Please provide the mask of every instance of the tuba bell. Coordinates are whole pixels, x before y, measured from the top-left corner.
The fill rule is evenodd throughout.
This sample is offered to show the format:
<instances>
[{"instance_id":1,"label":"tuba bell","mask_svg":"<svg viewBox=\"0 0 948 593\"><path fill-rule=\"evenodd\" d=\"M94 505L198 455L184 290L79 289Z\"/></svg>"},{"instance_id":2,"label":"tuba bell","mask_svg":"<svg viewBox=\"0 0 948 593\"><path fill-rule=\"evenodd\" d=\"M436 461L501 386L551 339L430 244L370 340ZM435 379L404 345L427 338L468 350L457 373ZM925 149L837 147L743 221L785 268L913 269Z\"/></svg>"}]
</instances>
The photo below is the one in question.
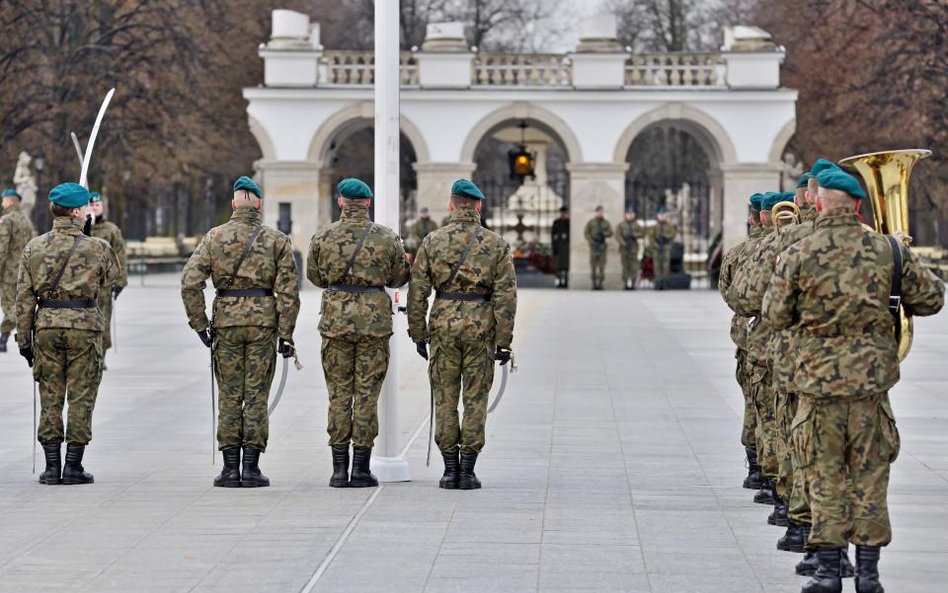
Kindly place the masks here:
<instances>
[{"instance_id":1,"label":"tuba bell","mask_svg":"<svg viewBox=\"0 0 948 593\"><path fill-rule=\"evenodd\" d=\"M910 149L871 153L849 157L841 160L839 164L854 167L862 177L866 185L873 214L875 231L887 235L901 233L905 246L909 247L910 242L908 214L909 182L912 169L916 162L931 155L931 151L924 149ZM898 343L898 357L900 361L904 360L912 346L913 332L912 320L900 306L899 321L895 329L896 339Z\"/></svg>"},{"instance_id":2,"label":"tuba bell","mask_svg":"<svg viewBox=\"0 0 948 593\"><path fill-rule=\"evenodd\" d=\"M771 212L771 216L777 233L781 233L781 224L789 225L790 224L799 224L801 220L801 214L800 209L793 201L782 201L774 205Z\"/></svg>"}]
</instances>

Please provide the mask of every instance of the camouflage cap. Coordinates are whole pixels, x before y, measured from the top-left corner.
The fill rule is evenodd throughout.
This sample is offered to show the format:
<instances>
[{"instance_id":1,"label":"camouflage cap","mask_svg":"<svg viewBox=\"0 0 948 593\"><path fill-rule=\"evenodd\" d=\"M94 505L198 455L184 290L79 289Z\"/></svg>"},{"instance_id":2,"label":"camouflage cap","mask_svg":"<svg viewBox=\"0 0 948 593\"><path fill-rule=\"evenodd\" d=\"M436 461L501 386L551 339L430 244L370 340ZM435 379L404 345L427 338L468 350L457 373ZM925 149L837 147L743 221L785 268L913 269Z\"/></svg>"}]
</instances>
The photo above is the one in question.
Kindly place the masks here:
<instances>
[{"instance_id":1,"label":"camouflage cap","mask_svg":"<svg viewBox=\"0 0 948 593\"><path fill-rule=\"evenodd\" d=\"M0 195L0 197L16 197L22 200L22 196L18 193L16 189L10 188L5 188Z\"/></svg>"},{"instance_id":2,"label":"camouflage cap","mask_svg":"<svg viewBox=\"0 0 948 593\"><path fill-rule=\"evenodd\" d=\"M482 200L486 199L485 195L482 192L472 181L463 178L455 181L452 186L451 190L451 194L471 199Z\"/></svg>"},{"instance_id":3,"label":"camouflage cap","mask_svg":"<svg viewBox=\"0 0 948 593\"><path fill-rule=\"evenodd\" d=\"M76 208L84 206L88 204L90 200L90 192L85 188L77 183L71 182L56 185L50 192L48 198L49 202L65 208Z\"/></svg>"},{"instance_id":4,"label":"camouflage cap","mask_svg":"<svg viewBox=\"0 0 948 593\"><path fill-rule=\"evenodd\" d=\"M254 194L261 199L263 198L263 193L260 187L250 178L246 176L240 176L235 182L233 186L233 191L236 192L240 190L245 190Z\"/></svg>"},{"instance_id":5,"label":"camouflage cap","mask_svg":"<svg viewBox=\"0 0 948 593\"><path fill-rule=\"evenodd\" d=\"M808 171L802 174L798 179L797 185L797 189L804 188L808 186L808 181L816 175Z\"/></svg>"},{"instance_id":6,"label":"camouflage cap","mask_svg":"<svg viewBox=\"0 0 948 593\"><path fill-rule=\"evenodd\" d=\"M374 197L370 188L366 183L356 178L346 178L337 183L337 192L340 197L352 199L370 199Z\"/></svg>"},{"instance_id":7,"label":"camouflage cap","mask_svg":"<svg viewBox=\"0 0 948 593\"><path fill-rule=\"evenodd\" d=\"M816 175L823 171L830 169L840 169L838 165L824 158L820 158L815 161L811 167L810 172L811 174Z\"/></svg>"},{"instance_id":8,"label":"camouflage cap","mask_svg":"<svg viewBox=\"0 0 948 593\"><path fill-rule=\"evenodd\" d=\"M827 189L842 191L848 194L855 199L866 199L868 196L855 177L839 168L825 170L817 175L817 180L820 186Z\"/></svg>"}]
</instances>

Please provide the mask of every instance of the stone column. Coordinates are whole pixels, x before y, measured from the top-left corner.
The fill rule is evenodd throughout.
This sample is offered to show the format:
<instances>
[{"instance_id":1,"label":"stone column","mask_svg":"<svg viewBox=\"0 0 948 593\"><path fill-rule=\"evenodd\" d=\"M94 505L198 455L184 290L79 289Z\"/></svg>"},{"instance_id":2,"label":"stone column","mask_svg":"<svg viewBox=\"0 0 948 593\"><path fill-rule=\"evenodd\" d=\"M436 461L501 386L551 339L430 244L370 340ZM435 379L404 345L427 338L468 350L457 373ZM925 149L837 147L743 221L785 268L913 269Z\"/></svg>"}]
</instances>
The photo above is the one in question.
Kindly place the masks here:
<instances>
[{"instance_id":1,"label":"stone column","mask_svg":"<svg viewBox=\"0 0 948 593\"><path fill-rule=\"evenodd\" d=\"M569 285L570 289L591 289L590 249L584 237L585 224L594 216L594 210L597 205L604 206L604 217L614 228L623 218L625 198L625 176L629 163L568 163L567 168L570 173L570 264ZM604 289L621 289L621 264L614 236L607 241L608 253Z\"/></svg>"},{"instance_id":2,"label":"stone column","mask_svg":"<svg viewBox=\"0 0 948 593\"><path fill-rule=\"evenodd\" d=\"M452 183L459 178L465 178L470 179L476 167L476 163L414 163L413 167L417 174L417 203L418 209L425 206L429 208L431 218L440 226L444 218L449 214L448 205Z\"/></svg>"},{"instance_id":3,"label":"stone column","mask_svg":"<svg viewBox=\"0 0 948 593\"><path fill-rule=\"evenodd\" d=\"M320 203L329 199L320 193L320 177L321 163L309 161L258 161L255 165L260 183L264 193L264 223L276 229L280 202L287 202L291 204L293 225L291 237L295 248L305 254L312 236L320 225L327 221L321 217L322 209Z\"/></svg>"},{"instance_id":4,"label":"stone column","mask_svg":"<svg viewBox=\"0 0 948 593\"><path fill-rule=\"evenodd\" d=\"M721 169L723 178L724 195L723 214L724 250L736 245L746 237L746 228L749 197L756 192L775 191L779 187L781 168L768 164L741 164L722 165Z\"/></svg>"},{"instance_id":5,"label":"stone column","mask_svg":"<svg viewBox=\"0 0 948 593\"><path fill-rule=\"evenodd\" d=\"M708 176L709 186L709 242L723 227L723 176L720 169L709 172Z\"/></svg>"}]
</instances>

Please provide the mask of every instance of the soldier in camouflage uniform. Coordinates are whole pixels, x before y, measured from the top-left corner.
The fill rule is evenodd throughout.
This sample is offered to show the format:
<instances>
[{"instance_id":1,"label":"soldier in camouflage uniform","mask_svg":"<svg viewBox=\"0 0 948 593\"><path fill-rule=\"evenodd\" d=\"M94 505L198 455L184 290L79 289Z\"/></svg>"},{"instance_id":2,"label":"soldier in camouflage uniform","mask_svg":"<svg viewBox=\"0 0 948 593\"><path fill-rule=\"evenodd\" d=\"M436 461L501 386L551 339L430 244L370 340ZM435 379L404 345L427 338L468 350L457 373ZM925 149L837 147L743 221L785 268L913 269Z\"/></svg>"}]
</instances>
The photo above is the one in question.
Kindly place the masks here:
<instances>
[{"instance_id":1,"label":"soldier in camouflage uniform","mask_svg":"<svg viewBox=\"0 0 948 593\"><path fill-rule=\"evenodd\" d=\"M568 288L568 284L570 249L570 227L569 210L566 206L559 209L559 217L552 223L551 230L551 250L555 260L556 276L556 282L555 286L563 289Z\"/></svg>"},{"instance_id":2,"label":"soldier in camouflage uniform","mask_svg":"<svg viewBox=\"0 0 948 593\"><path fill-rule=\"evenodd\" d=\"M117 225L105 219L104 214L104 206L101 195L97 192L93 192L91 206L94 221L91 232L93 236L104 240L113 248L118 264L118 276L115 284L110 291L104 291L99 297L99 306L102 311L105 322L105 329L103 333L103 354L112 347L111 333L112 301L117 298L127 285L127 257L124 239L121 231ZM103 370L107 369L103 356Z\"/></svg>"},{"instance_id":3,"label":"soldier in camouflage uniform","mask_svg":"<svg viewBox=\"0 0 948 593\"><path fill-rule=\"evenodd\" d=\"M818 567L812 579L803 588L803 593L837 593L841 591L840 552L851 542L856 545L856 589L858 593L882 592L878 572L880 549L892 540L886 501L890 465L898 455L900 442L887 392L899 379L895 322L889 304L896 250L901 263L901 302L907 314L918 316L935 314L944 304L944 286L898 239L893 246L885 237L861 227L855 211L866 194L854 177L838 169L826 169L817 175L819 185L817 207L821 213L811 234L781 253L763 302L763 316L775 329L797 328L791 345L797 365L793 378L800 398L790 434L800 466L805 473L814 524L806 546L817 554Z\"/></svg>"},{"instance_id":4,"label":"soldier in camouflage uniform","mask_svg":"<svg viewBox=\"0 0 948 593\"><path fill-rule=\"evenodd\" d=\"M663 207L656 215L657 223L649 229L648 237L651 246L654 266L654 280L656 284L670 273L670 259L672 246L678 231L676 227L668 221L667 214Z\"/></svg>"},{"instance_id":5,"label":"soldier in camouflage uniform","mask_svg":"<svg viewBox=\"0 0 948 593\"><path fill-rule=\"evenodd\" d=\"M329 394L328 431L333 463L330 487L374 487L379 483L370 470L371 453L378 430L377 403L389 364L389 344L392 333L392 302L384 287L398 288L407 282L410 270L401 241L393 230L369 220L369 209L373 195L368 186L358 179L349 178L341 181L337 187L341 219L316 233L312 238L307 266L307 277L316 286L324 288L319 329L322 339L322 364ZM352 472L349 476L349 442L353 447Z\"/></svg>"},{"instance_id":6,"label":"soldier in camouflage uniform","mask_svg":"<svg viewBox=\"0 0 948 593\"><path fill-rule=\"evenodd\" d=\"M276 353L288 359L294 352L293 334L300 305L298 275L290 239L282 233L262 225L262 191L250 178L242 176L233 185L232 214L230 221L207 232L184 267L181 283L181 293L190 326L212 353L213 368L219 387L218 427L217 438L224 462L222 473L213 480L216 487L269 487L269 479L259 470L259 455L266 450L268 439L268 398L276 364ZM205 309L204 288L209 277L216 289L212 321L208 320Z\"/></svg>"},{"instance_id":7,"label":"soldier in camouflage uniform","mask_svg":"<svg viewBox=\"0 0 948 593\"><path fill-rule=\"evenodd\" d=\"M604 212L603 206L599 205L595 209L595 217L588 221L584 230L584 236L589 245L592 286L593 290L602 290L603 286L608 250L607 239L613 235L611 224L603 218Z\"/></svg>"},{"instance_id":8,"label":"soldier in camouflage uniform","mask_svg":"<svg viewBox=\"0 0 948 593\"><path fill-rule=\"evenodd\" d=\"M645 230L636 220L636 213L630 210L625 213L623 222L619 223L616 228L616 237L619 244L619 249L623 273L624 286L626 290L635 290L636 282L639 271L639 240L645 236Z\"/></svg>"},{"instance_id":9,"label":"soldier in camouflage uniform","mask_svg":"<svg viewBox=\"0 0 948 593\"><path fill-rule=\"evenodd\" d=\"M41 409L37 438L45 450L46 468L39 478L41 484L84 484L94 482L93 476L85 471L82 464L85 447L92 439L92 416L101 377L102 345L100 334L105 330L104 320L97 306L97 298L114 283L118 272L113 252L104 241L85 236L82 231L90 195L86 189L76 183L64 183L53 188L49 195L50 210L54 218L52 231L29 241L23 252L18 273L16 302L17 338L20 353L27 361L39 386ZM67 442L65 466L61 468L61 443ZM68 421L64 429L62 414L68 400Z\"/></svg>"},{"instance_id":10,"label":"soldier in camouflage uniform","mask_svg":"<svg viewBox=\"0 0 948 593\"><path fill-rule=\"evenodd\" d=\"M743 426L741 436L741 444L745 447L748 469L748 474L743 483L743 488L758 490L762 485L761 469L757 461L756 444L756 415L749 378L749 364L747 360L747 326L750 319L735 313L732 317L730 336L736 347L736 379L742 391L744 403ZM753 250L764 235L764 227L760 224L761 193L756 193L751 196L749 203L750 211L748 221L750 230L748 238L729 250L723 258L718 285L722 297L726 297L731 284L737 263Z\"/></svg>"},{"instance_id":11,"label":"soldier in camouflage uniform","mask_svg":"<svg viewBox=\"0 0 948 593\"><path fill-rule=\"evenodd\" d=\"M477 457L484 445L488 397L494 374L493 360L509 363L517 299L515 274L510 247L500 236L479 226L483 193L470 181L461 178L453 184L449 207L452 213L450 222L427 237L421 246L412 270L408 303L409 334L421 356L428 360L427 343L431 344L429 375L436 416L435 440L443 456L445 469L438 487L450 489L476 489L482 486L474 471ZM458 405L463 385L464 422L459 424ZM433 289L436 297L427 323L428 298Z\"/></svg>"},{"instance_id":12,"label":"soldier in camouflage uniform","mask_svg":"<svg viewBox=\"0 0 948 593\"><path fill-rule=\"evenodd\" d=\"M2 193L2 217L0 217L0 306L2 310L3 319L0 325L0 353L7 352L7 342L16 324L15 304L16 296L17 272L22 252L25 246L35 235L35 229L20 207L22 198L15 189L5 189Z\"/></svg>"}]
</instances>

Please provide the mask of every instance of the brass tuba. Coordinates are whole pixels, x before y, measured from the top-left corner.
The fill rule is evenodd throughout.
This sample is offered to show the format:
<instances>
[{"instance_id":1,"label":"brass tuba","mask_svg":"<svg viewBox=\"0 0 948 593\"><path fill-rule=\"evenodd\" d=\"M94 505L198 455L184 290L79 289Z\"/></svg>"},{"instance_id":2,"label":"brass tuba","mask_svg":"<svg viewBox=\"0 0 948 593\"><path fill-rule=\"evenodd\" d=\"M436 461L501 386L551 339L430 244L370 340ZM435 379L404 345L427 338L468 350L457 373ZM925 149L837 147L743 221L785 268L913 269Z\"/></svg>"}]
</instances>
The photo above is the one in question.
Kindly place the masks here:
<instances>
[{"instance_id":1,"label":"brass tuba","mask_svg":"<svg viewBox=\"0 0 948 593\"><path fill-rule=\"evenodd\" d=\"M798 224L801 220L801 214L800 209L793 201L782 201L774 205L771 212L771 216L777 233L781 233L781 223L790 224Z\"/></svg>"},{"instance_id":2,"label":"brass tuba","mask_svg":"<svg viewBox=\"0 0 948 593\"><path fill-rule=\"evenodd\" d=\"M924 149L909 149L872 153L854 156L841 160L839 164L850 166L856 169L862 177L867 187L874 220L874 230L887 235L901 233L906 248L910 243L908 214L909 180L912 169L916 162L931 155L931 151ZM912 345L913 331L912 320L900 306L899 317L899 324L896 328L896 336L898 343L898 357L901 362L907 355Z\"/></svg>"}]
</instances>

